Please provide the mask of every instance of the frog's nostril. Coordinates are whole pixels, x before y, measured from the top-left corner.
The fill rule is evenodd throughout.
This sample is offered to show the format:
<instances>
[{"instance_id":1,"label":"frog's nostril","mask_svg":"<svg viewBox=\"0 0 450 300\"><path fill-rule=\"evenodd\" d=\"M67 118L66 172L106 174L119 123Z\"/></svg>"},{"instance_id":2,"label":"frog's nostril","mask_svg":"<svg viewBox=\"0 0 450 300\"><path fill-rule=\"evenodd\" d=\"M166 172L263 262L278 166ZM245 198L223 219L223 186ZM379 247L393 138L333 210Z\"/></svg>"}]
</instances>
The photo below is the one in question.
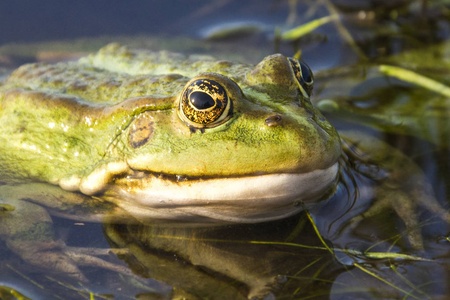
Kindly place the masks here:
<instances>
[{"instance_id":1,"label":"frog's nostril","mask_svg":"<svg viewBox=\"0 0 450 300\"><path fill-rule=\"evenodd\" d=\"M282 116L278 114L274 115L273 115L265 119L265 125L269 126L269 127L273 126L277 126L277 125L281 124L282 118Z\"/></svg>"}]
</instances>

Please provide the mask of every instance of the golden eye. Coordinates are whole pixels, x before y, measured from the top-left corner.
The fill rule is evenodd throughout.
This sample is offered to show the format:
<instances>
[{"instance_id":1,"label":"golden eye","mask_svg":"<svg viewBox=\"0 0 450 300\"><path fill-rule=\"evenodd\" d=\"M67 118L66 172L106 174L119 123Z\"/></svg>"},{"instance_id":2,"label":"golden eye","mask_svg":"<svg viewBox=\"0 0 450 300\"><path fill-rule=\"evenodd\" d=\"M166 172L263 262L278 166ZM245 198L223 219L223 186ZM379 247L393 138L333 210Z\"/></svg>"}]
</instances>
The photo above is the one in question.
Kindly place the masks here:
<instances>
[{"instance_id":1,"label":"golden eye","mask_svg":"<svg viewBox=\"0 0 450 300\"><path fill-rule=\"evenodd\" d=\"M312 92L314 79L313 78L313 74L311 70L307 64L301 60L294 59L289 57L288 59L290 63L293 72L295 76L300 89L300 90L305 98L309 98L310 97Z\"/></svg>"},{"instance_id":2,"label":"golden eye","mask_svg":"<svg viewBox=\"0 0 450 300\"><path fill-rule=\"evenodd\" d=\"M197 79L187 84L181 96L179 103L178 113L181 119L190 126L201 128L208 127L214 127L226 121L231 114L231 109L232 104L224 87L216 81L209 79Z\"/></svg>"}]
</instances>

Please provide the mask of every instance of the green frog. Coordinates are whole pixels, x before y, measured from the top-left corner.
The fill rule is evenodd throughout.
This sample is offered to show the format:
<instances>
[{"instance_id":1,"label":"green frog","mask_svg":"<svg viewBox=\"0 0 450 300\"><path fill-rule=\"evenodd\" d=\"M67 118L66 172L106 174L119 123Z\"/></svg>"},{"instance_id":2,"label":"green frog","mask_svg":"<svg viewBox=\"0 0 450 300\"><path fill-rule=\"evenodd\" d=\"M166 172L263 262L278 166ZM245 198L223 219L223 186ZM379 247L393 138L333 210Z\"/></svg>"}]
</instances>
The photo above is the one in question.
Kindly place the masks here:
<instances>
[{"instance_id":1,"label":"green frog","mask_svg":"<svg viewBox=\"0 0 450 300\"><path fill-rule=\"evenodd\" d=\"M131 216L139 221L166 220L225 223L256 223L284 218L296 214L309 204L328 198L335 190L343 160L341 137L310 100L314 81L312 71L302 60L277 54L266 57L256 66L219 60L203 55L191 55L130 49L118 44L111 44L75 62L63 62L51 65L40 63L24 65L12 73L0 86L0 133L1 201L0 234L9 248L31 263L41 265L43 261L49 266L82 278L77 268L76 257L64 251L64 243L54 240L50 214L82 221L119 222ZM376 151L375 161L386 160L386 155L397 158L397 153L357 135L350 134L345 142L359 146L365 152ZM390 169L409 160L396 161L390 158ZM405 177L396 173L395 182L402 182ZM402 214L406 223L413 223L407 215ZM398 211L406 212L401 202Z\"/></svg>"},{"instance_id":2,"label":"green frog","mask_svg":"<svg viewBox=\"0 0 450 300\"><path fill-rule=\"evenodd\" d=\"M39 182L58 186L61 190L88 196L89 205L99 201L144 218L195 219L201 218L235 222L258 222L281 218L295 213L301 209L301 202L317 201L336 179L341 148L339 137L334 128L309 101L313 78L309 67L301 61L279 55L269 56L256 66L219 61L205 56L187 56L164 52L158 53L134 50L113 44L79 61L53 65L37 64L25 65L14 72L1 86L1 123L3 131L0 146L2 173L1 181L7 184ZM51 205L62 214L65 209Z\"/></svg>"}]
</instances>

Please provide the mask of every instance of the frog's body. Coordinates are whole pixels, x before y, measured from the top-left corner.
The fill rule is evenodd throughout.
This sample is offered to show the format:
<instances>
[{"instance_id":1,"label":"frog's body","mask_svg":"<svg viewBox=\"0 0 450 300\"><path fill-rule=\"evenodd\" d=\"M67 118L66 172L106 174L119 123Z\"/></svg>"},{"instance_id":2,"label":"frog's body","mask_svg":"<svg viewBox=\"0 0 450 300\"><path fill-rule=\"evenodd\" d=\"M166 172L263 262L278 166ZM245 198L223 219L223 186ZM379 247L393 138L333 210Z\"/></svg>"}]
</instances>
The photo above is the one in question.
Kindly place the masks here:
<instances>
[{"instance_id":1,"label":"frog's body","mask_svg":"<svg viewBox=\"0 0 450 300\"><path fill-rule=\"evenodd\" d=\"M336 179L340 149L339 137L334 129L309 102L307 91L301 85L301 70L296 68L295 62L281 55L268 56L257 67L242 64L218 61L206 56L188 56L164 52L137 51L113 44L77 62L60 63L55 65L37 64L25 65L14 72L0 87L0 122L2 130L0 137L0 162L3 182L13 184L26 181L45 182L56 185L67 191L93 196L91 201L101 198L139 217L183 219L197 216L228 221L253 222L279 218L295 213L300 209L299 202L310 202L319 200ZM188 103L183 107L183 98L188 89L197 89L200 80L221 86L226 96L218 119L203 119L203 115L189 118L193 105ZM215 96L222 93L214 89Z\"/></svg>"}]
</instances>

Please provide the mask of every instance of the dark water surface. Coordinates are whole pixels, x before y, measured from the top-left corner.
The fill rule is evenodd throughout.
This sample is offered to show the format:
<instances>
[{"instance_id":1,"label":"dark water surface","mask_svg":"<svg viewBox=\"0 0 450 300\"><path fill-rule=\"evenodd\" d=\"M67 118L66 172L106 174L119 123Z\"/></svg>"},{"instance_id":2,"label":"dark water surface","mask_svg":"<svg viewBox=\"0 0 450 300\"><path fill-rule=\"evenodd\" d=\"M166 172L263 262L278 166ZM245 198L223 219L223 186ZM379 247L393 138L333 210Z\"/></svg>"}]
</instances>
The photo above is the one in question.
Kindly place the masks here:
<instances>
[{"instance_id":1,"label":"dark water surface","mask_svg":"<svg viewBox=\"0 0 450 300\"><path fill-rule=\"evenodd\" d=\"M116 41L133 46L190 53L208 53L219 57L255 63L276 51L292 57L299 49L315 73L315 90L312 100L324 110L326 116L340 132L355 130L379 139L403 153L418 165L424 176L402 170L402 163L389 170L383 159L359 155L357 150L347 152L341 163L340 181L333 196L310 211L323 243L304 213L280 221L249 225L205 226L178 224L131 225L86 223L54 216L57 239L63 240L68 247L65 251L89 260L81 269L87 280L83 282L65 274L49 271L28 262L9 249L6 242L0 241L0 299L40 299L246 299L252 297L270 299L445 299L450 297L450 226L439 213L427 207L429 191L444 213L448 213L450 197L450 97L441 90L433 90L381 73L379 65L397 65L450 87L450 6L444 1L277 1L273 0L237 1L233 0L207 1L188 1L65 1L0 1L0 76L25 62L68 60L95 50L109 42ZM411 230L391 207L362 219L357 218L381 198L401 203L403 198L416 200L417 225ZM334 13L338 14L341 22L331 22L294 41L280 41L275 33ZM408 184L383 185L384 179L392 174L403 176ZM415 230L423 238L423 249L415 247L408 237ZM220 38L211 34L230 27L240 23L240 28ZM358 141L346 140L350 149L358 149ZM430 189L416 187L428 181ZM122 250L106 252L109 247Z\"/></svg>"}]
</instances>

